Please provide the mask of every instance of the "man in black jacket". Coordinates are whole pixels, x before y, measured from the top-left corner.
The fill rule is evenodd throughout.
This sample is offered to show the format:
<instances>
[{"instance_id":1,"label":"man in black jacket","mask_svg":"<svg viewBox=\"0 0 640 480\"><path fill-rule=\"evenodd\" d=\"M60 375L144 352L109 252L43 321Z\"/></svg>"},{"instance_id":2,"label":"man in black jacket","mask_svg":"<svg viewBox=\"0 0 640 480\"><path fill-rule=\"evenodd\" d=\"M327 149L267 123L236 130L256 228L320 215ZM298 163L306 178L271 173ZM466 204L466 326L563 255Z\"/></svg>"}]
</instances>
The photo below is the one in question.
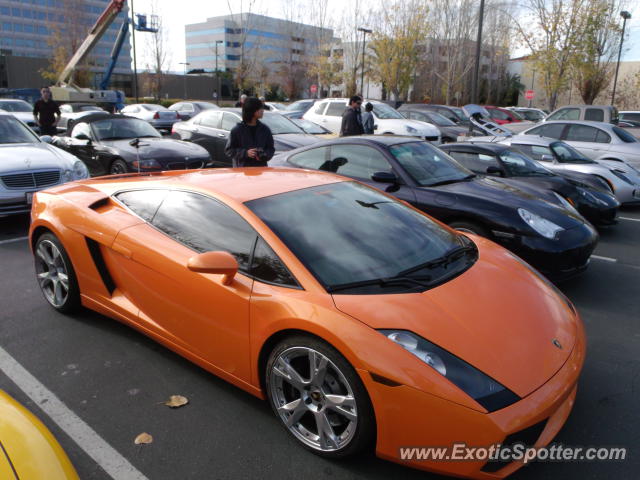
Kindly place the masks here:
<instances>
[{"instance_id":1,"label":"man in black jacket","mask_svg":"<svg viewBox=\"0 0 640 480\"><path fill-rule=\"evenodd\" d=\"M258 120L263 117L264 110L264 104L257 98L252 97L247 99L244 103L242 109L242 113L243 121L239 123L231 129L230 134L225 147L225 153L227 157L231 158L233 167L266 166L268 161L273 157L275 150L273 137L271 131L267 126Z\"/></svg>"},{"instance_id":2,"label":"man in black jacket","mask_svg":"<svg viewBox=\"0 0 640 480\"><path fill-rule=\"evenodd\" d=\"M360 107L362 103L362 97L355 95L350 98L349 106L345 111L342 117L342 120L340 132L340 136L345 136L362 135L364 132L361 116Z\"/></svg>"}]
</instances>

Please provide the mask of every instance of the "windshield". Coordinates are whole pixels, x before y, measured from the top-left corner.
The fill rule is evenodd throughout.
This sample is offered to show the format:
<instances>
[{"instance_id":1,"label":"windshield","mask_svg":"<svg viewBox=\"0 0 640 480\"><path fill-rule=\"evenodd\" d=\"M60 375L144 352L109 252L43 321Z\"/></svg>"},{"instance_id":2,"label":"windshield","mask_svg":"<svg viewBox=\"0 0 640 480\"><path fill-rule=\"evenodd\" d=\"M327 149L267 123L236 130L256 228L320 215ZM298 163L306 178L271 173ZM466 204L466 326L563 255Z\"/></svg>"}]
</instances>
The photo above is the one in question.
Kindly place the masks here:
<instances>
[{"instance_id":1,"label":"windshield","mask_svg":"<svg viewBox=\"0 0 640 480\"><path fill-rule=\"evenodd\" d=\"M637 143L638 139L628 132L619 127L613 127L612 129L621 140L626 143Z\"/></svg>"},{"instance_id":2,"label":"windshield","mask_svg":"<svg viewBox=\"0 0 640 480\"><path fill-rule=\"evenodd\" d=\"M544 119L544 115L542 113L535 110L518 110L517 113L524 117L527 120L536 122L541 120Z\"/></svg>"},{"instance_id":3,"label":"windshield","mask_svg":"<svg viewBox=\"0 0 640 480\"><path fill-rule=\"evenodd\" d=\"M424 112L424 113L430 119L433 124L440 126L456 126L456 124L452 121L440 114L435 112Z\"/></svg>"},{"instance_id":4,"label":"windshield","mask_svg":"<svg viewBox=\"0 0 640 480\"><path fill-rule=\"evenodd\" d=\"M292 119L292 121L301 128L308 134L325 134L330 132L321 126L313 122L303 119Z\"/></svg>"},{"instance_id":5,"label":"windshield","mask_svg":"<svg viewBox=\"0 0 640 480\"><path fill-rule=\"evenodd\" d=\"M288 111L295 111L306 110L315 102L312 100L299 100L289 105L287 108Z\"/></svg>"},{"instance_id":6,"label":"windshield","mask_svg":"<svg viewBox=\"0 0 640 480\"><path fill-rule=\"evenodd\" d=\"M271 228L322 284L329 290L345 284L388 278L443 257L446 253L462 244L457 235L444 229L428 217L373 189L354 182L341 182L303 189L250 201L245 204L264 222ZM339 293L393 293L379 284L363 288L341 289ZM457 268L444 268L439 271L440 277L449 276L467 268L471 262L467 259ZM407 283L402 289L415 288L415 284Z\"/></svg>"},{"instance_id":7,"label":"windshield","mask_svg":"<svg viewBox=\"0 0 640 480\"><path fill-rule=\"evenodd\" d=\"M264 116L262 117L261 122L268 126L273 135L280 134L302 134L306 133L302 129L287 118L278 113L264 112Z\"/></svg>"},{"instance_id":8,"label":"windshield","mask_svg":"<svg viewBox=\"0 0 640 480\"><path fill-rule=\"evenodd\" d=\"M548 176L553 175L551 172L533 160L521 153L510 150L505 150L500 153L500 157L509 176L525 176Z\"/></svg>"},{"instance_id":9,"label":"windshield","mask_svg":"<svg viewBox=\"0 0 640 480\"><path fill-rule=\"evenodd\" d=\"M30 104L24 101L19 100L15 101L0 101L0 109L9 112L32 112L33 108Z\"/></svg>"},{"instance_id":10,"label":"windshield","mask_svg":"<svg viewBox=\"0 0 640 480\"><path fill-rule=\"evenodd\" d=\"M464 122L469 121L469 118L465 113L462 108L456 107L449 107L456 115L459 118Z\"/></svg>"},{"instance_id":11,"label":"windshield","mask_svg":"<svg viewBox=\"0 0 640 480\"><path fill-rule=\"evenodd\" d=\"M404 119L404 117L397 111L391 107L386 104L382 103L373 103L373 112L377 118L382 119Z\"/></svg>"},{"instance_id":12,"label":"windshield","mask_svg":"<svg viewBox=\"0 0 640 480\"><path fill-rule=\"evenodd\" d=\"M560 163L598 163L585 157L571 146L563 142L555 142L550 145L550 147L553 151L556 157Z\"/></svg>"},{"instance_id":13,"label":"windshield","mask_svg":"<svg viewBox=\"0 0 640 480\"><path fill-rule=\"evenodd\" d=\"M436 148L425 142L411 142L394 145L390 147L390 152L396 159L408 174L421 186L434 186L466 180L475 177L473 173L460 165L448 156Z\"/></svg>"},{"instance_id":14,"label":"windshield","mask_svg":"<svg viewBox=\"0 0 640 480\"><path fill-rule=\"evenodd\" d=\"M128 139L144 137L161 137L160 133L148 123L144 121L132 118L121 118L117 119L108 119L96 121L91 124L96 136L97 140L105 140Z\"/></svg>"},{"instance_id":15,"label":"windshield","mask_svg":"<svg viewBox=\"0 0 640 480\"><path fill-rule=\"evenodd\" d=\"M2 115L0 118L0 144L34 143L39 143L40 141L38 137L27 127L11 115Z\"/></svg>"}]
</instances>

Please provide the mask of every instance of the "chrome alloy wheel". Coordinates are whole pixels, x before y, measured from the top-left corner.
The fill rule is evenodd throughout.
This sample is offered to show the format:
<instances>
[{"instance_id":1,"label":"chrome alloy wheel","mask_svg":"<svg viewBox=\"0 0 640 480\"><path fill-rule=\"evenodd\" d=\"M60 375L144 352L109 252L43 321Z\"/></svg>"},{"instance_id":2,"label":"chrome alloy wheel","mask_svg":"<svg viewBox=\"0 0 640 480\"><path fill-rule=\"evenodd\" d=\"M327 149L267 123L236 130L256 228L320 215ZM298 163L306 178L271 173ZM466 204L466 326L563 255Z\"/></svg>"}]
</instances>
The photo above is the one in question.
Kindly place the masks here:
<instances>
[{"instance_id":1,"label":"chrome alloy wheel","mask_svg":"<svg viewBox=\"0 0 640 480\"><path fill-rule=\"evenodd\" d=\"M292 347L283 351L272 364L272 371L269 379L272 401L282 421L293 434L306 445L314 449L326 452L340 450L352 440L356 431L358 419L355 399L352 389L344 375L332 361L320 352L307 347Z\"/></svg>"},{"instance_id":2,"label":"chrome alloy wheel","mask_svg":"<svg viewBox=\"0 0 640 480\"><path fill-rule=\"evenodd\" d=\"M69 294L69 283L68 270L63 257L57 246L49 240L44 240L39 242L36 250L36 269L37 277L40 287L44 294L46 299L55 307L62 307L65 303Z\"/></svg>"}]
</instances>

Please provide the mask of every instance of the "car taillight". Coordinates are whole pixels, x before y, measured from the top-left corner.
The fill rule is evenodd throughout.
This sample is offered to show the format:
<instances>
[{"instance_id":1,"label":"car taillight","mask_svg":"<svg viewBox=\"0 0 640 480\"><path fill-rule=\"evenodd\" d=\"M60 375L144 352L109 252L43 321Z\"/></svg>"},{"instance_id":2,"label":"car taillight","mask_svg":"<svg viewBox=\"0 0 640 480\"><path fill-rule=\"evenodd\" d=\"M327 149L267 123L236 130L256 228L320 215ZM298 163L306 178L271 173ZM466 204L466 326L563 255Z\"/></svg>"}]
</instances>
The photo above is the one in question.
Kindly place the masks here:
<instances>
[{"instance_id":1,"label":"car taillight","mask_svg":"<svg viewBox=\"0 0 640 480\"><path fill-rule=\"evenodd\" d=\"M159 113L160 112L155 112L154 116L153 117L154 119L158 119L160 118Z\"/></svg>"}]
</instances>

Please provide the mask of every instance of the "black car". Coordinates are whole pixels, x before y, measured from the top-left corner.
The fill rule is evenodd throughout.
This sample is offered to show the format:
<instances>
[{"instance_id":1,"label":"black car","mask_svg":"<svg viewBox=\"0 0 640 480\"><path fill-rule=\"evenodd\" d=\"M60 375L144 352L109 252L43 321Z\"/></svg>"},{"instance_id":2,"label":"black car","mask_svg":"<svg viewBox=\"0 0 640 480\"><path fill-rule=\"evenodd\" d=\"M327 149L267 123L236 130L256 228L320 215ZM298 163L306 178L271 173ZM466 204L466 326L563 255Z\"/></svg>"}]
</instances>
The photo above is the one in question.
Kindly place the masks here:
<instances>
[{"instance_id":1,"label":"black car","mask_svg":"<svg viewBox=\"0 0 640 480\"><path fill-rule=\"evenodd\" d=\"M604 190L595 189L584 183L568 179L545 168L515 148L506 145L493 143L474 144L466 143L458 143L440 147L445 152L474 173L499 177L502 182L533 194L550 201L558 200L568 202L593 224L601 226L615 224L617 212L620 204L614 196Z\"/></svg>"},{"instance_id":2,"label":"black car","mask_svg":"<svg viewBox=\"0 0 640 480\"><path fill-rule=\"evenodd\" d=\"M53 145L71 153L81 159L87 166L91 175L118 174L129 172L171 170L201 168L210 162L210 156L204 148L194 144L164 137L148 123L142 120L126 116L98 113L83 117L76 122L67 136L54 137Z\"/></svg>"},{"instance_id":3,"label":"black car","mask_svg":"<svg viewBox=\"0 0 640 480\"><path fill-rule=\"evenodd\" d=\"M456 142L459 136L468 134L468 127L460 126L437 112L424 109L422 110L407 108L401 111L402 115L407 118L426 122L434 125L440 130L441 134L442 143L449 143Z\"/></svg>"},{"instance_id":4,"label":"black car","mask_svg":"<svg viewBox=\"0 0 640 480\"><path fill-rule=\"evenodd\" d=\"M228 167L232 165L231 159L226 156L224 152L225 146L231 129L241 121L241 108L225 108L218 110L210 110L203 112L188 121L175 123L172 130L173 137L200 145L210 153L212 160L211 166L218 167ZM261 121L270 128L274 138L274 144L276 152L282 152L321 141L316 137L307 133L290 120L275 112L266 111Z\"/></svg>"},{"instance_id":5,"label":"black car","mask_svg":"<svg viewBox=\"0 0 640 480\"><path fill-rule=\"evenodd\" d=\"M203 101L199 101L189 102L186 101L182 102L178 102L171 105L168 109L177 112L180 117L180 120L185 121L206 110L216 110L220 108L216 105L212 103Z\"/></svg>"},{"instance_id":6,"label":"black car","mask_svg":"<svg viewBox=\"0 0 640 480\"><path fill-rule=\"evenodd\" d=\"M573 275L585 269L599 236L593 227L574 211L553 204L491 178L477 176L428 143L411 138L391 136L360 136L340 138L282 154L272 159L271 166L285 166L333 172L350 177L379 188L409 203L454 228L486 237L509 249L550 277L559 280Z\"/></svg>"}]
</instances>

